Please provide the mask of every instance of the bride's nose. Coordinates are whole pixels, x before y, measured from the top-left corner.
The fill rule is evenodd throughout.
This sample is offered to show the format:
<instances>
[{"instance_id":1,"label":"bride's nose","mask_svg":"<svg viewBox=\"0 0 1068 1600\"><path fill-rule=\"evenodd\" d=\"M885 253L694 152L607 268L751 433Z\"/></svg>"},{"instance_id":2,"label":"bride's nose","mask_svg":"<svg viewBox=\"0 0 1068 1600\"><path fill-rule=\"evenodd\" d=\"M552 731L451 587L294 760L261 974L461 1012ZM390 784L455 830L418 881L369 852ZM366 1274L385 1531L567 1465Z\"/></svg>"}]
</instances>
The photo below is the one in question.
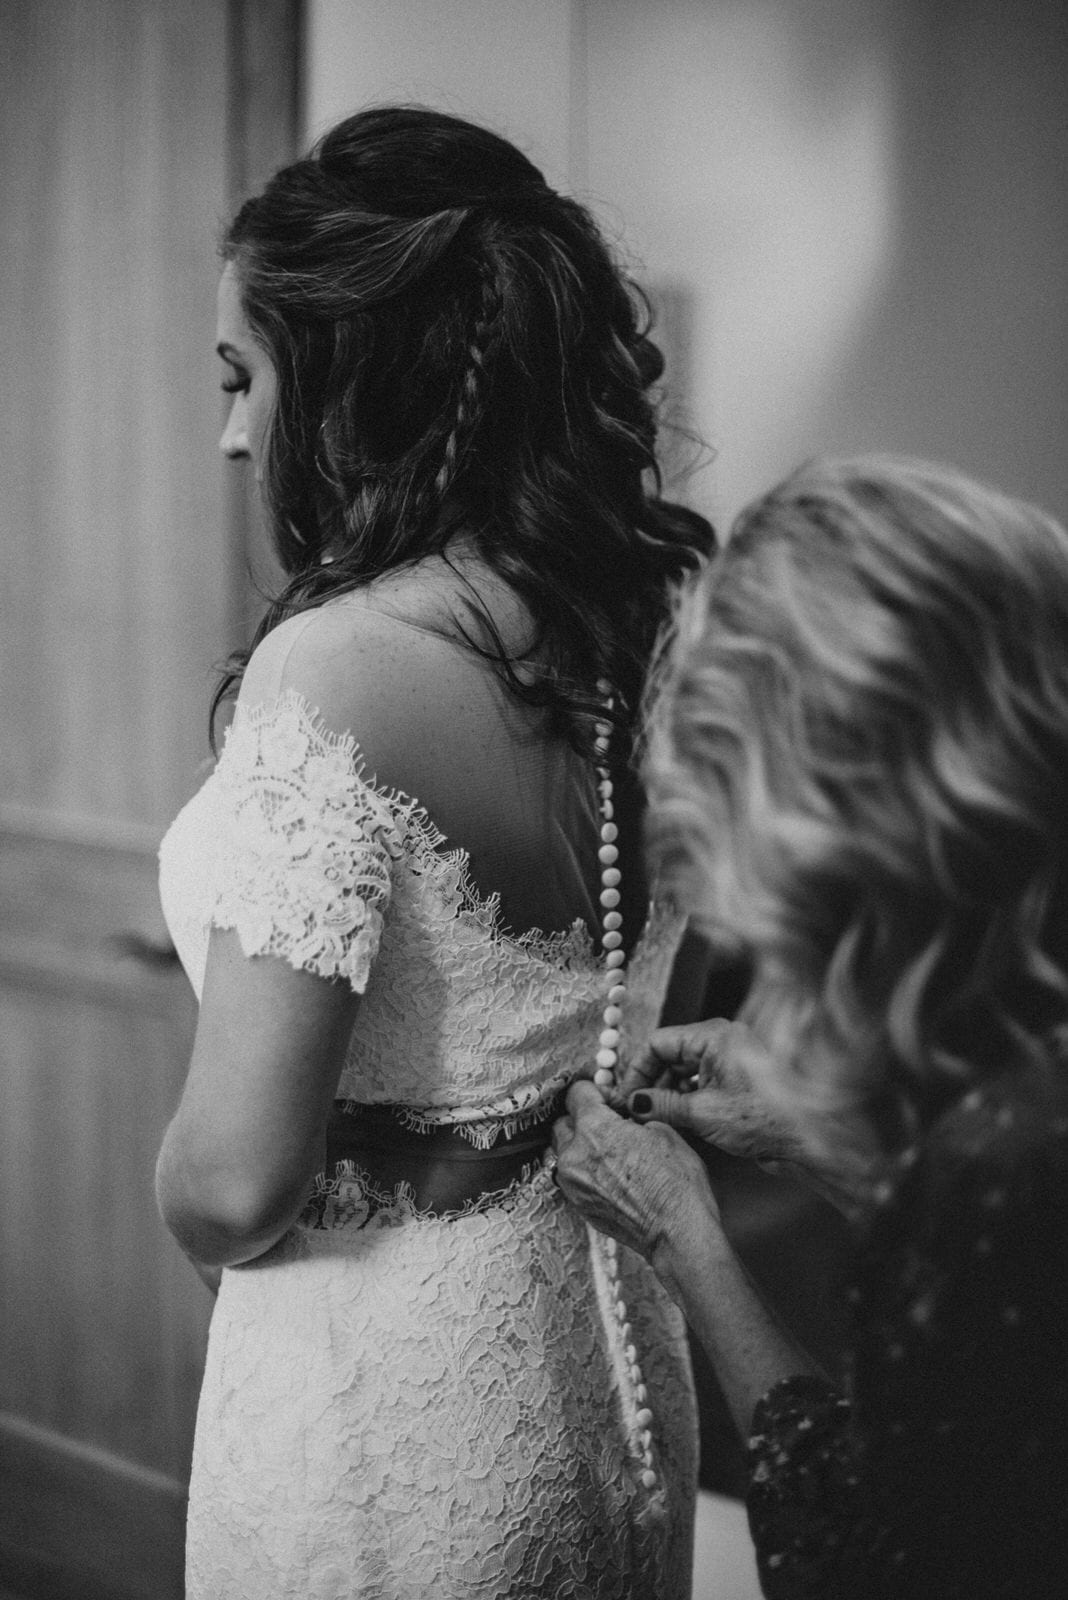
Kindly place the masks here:
<instances>
[{"instance_id":1,"label":"bride's nose","mask_svg":"<svg viewBox=\"0 0 1068 1600\"><path fill-rule=\"evenodd\" d=\"M233 460L249 457L247 422L247 397L242 393L238 393L234 397L220 441L220 450L227 458Z\"/></svg>"}]
</instances>

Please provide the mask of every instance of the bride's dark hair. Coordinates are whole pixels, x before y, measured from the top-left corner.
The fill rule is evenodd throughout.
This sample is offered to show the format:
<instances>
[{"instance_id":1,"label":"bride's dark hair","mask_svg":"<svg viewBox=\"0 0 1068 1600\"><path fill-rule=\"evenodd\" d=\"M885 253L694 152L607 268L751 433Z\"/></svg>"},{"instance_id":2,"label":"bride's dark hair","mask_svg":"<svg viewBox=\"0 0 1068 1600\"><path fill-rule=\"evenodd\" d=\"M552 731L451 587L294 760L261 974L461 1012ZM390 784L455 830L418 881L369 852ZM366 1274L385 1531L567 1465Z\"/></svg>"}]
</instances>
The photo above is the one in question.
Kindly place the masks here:
<instances>
[{"instance_id":1,"label":"bride's dark hair","mask_svg":"<svg viewBox=\"0 0 1068 1600\"><path fill-rule=\"evenodd\" d=\"M712 530L702 517L660 499L655 412L647 392L664 366L649 338L647 303L618 269L588 211L552 189L519 150L491 132L448 115L412 106L364 110L333 128L308 156L283 169L237 213L222 247L237 274L246 321L277 370L277 398L262 467L266 507L287 583L261 622L254 644L281 620L406 563L440 552L461 532L525 602L534 621L537 670L522 672L475 598L469 643L490 655L514 694L549 708L568 735L584 743L599 677L610 679L627 709L636 707L648 656L667 609L668 585L712 546ZM215 704L239 678L247 652L234 657Z\"/></svg>"}]
</instances>

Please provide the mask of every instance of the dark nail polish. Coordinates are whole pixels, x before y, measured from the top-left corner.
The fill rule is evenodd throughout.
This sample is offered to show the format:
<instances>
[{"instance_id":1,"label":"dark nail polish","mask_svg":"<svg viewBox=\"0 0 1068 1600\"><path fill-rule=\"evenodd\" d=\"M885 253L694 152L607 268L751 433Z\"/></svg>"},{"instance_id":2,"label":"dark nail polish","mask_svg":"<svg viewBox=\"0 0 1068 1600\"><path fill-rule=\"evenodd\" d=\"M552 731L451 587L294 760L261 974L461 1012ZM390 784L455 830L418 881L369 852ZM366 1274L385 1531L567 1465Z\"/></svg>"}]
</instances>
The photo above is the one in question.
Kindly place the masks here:
<instances>
[{"instance_id":1,"label":"dark nail polish","mask_svg":"<svg viewBox=\"0 0 1068 1600\"><path fill-rule=\"evenodd\" d=\"M630 1102L632 1113L636 1115L646 1115L652 1110L652 1097L647 1093L639 1091L633 1094Z\"/></svg>"}]
</instances>

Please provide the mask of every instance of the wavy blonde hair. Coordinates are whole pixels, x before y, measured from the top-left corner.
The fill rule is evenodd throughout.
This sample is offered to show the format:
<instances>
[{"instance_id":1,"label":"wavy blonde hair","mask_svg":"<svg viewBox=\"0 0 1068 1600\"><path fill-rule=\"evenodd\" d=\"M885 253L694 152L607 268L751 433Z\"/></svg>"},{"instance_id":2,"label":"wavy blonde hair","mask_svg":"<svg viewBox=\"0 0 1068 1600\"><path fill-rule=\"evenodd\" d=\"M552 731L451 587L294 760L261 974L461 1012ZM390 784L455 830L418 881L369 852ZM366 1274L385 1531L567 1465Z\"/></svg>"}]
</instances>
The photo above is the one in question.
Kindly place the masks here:
<instances>
[{"instance_id":1,"label":"wavy blonde hair","mask_svg":"<svg viewBox=\"0 0 1068 1600\"><path fill-rule=\"evenodd\" d=\"M1048 1061L1064 1043L1068 1006L1068 533L1046 514L938 466L892 457L812 461L743 512L714 564L681 594L647 708L651 848L719 938L750 953L756 977L745 1014L773 1053L775 1094L789 1103L818 1144L864 1128L886 1150L906 1142L967 1084L1028 1061Z\"/></svg>"}]
</instances>

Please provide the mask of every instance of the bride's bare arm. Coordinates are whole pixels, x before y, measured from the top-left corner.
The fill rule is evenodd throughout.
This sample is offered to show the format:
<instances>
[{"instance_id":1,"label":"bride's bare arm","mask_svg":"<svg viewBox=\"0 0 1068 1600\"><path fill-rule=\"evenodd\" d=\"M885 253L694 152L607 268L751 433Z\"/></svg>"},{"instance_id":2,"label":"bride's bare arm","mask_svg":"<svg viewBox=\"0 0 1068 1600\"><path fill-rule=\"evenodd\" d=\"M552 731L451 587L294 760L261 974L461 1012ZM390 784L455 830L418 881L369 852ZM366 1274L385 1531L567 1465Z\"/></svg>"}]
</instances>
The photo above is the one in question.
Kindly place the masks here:
<instances>
[{"instance_id":1,"label":"bride's bare arm","mask_svg":"<svg viewBox=\"0 0 1068 1600\"><path fill-rule=\"evenodd\" d=\"M324 1130L360 999L347 984L296 970L276 956L245 957L235 932L212 931L200 1016L189 1074L179 1107L166 1132L157 1167L157 1195L164 1221L192 1259L209 1267L234 1265L262 1254L284 1234L300 1212L310 1181L322 1163Z\"/></svg>"}]
</instances>

